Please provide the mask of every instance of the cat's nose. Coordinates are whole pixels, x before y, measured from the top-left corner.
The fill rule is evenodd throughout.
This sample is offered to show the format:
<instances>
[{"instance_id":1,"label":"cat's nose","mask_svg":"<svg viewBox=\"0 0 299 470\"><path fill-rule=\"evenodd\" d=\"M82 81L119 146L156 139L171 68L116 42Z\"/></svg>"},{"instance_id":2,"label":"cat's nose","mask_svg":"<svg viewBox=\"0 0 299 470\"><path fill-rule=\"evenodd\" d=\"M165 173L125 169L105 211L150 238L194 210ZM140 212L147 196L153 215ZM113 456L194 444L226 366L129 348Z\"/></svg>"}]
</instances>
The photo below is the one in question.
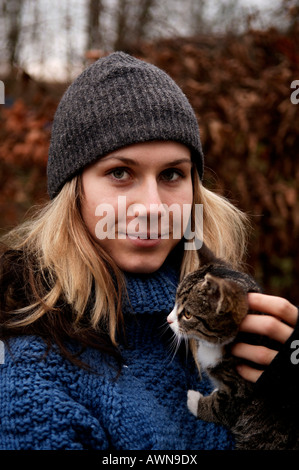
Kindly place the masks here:
<instances>
[{"instance_id":1,"label":"cat's nose","mask_svg":"<svg viewBox=\"0 0 299 470\"><path fill-rule=\"evenodd\" d=\"M171 324L175 321L176 317L177 309L176 304L174 308L172 311L171 311L167 318L167 322L170 324Z\"/></svg>"}]
</instances>

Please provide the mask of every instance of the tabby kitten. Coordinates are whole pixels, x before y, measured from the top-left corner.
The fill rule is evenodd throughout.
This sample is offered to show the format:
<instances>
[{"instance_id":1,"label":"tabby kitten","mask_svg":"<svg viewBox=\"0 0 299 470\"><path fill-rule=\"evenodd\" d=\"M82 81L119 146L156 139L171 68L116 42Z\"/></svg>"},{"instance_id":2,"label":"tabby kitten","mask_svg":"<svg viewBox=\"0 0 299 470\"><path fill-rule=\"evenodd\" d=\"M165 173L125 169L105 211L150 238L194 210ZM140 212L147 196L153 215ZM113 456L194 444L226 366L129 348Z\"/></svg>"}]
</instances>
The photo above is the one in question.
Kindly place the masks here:
<instances>
[{"instance_id":1,"label":"tabby kitten","mask_svg":"<svg viewBox=\"0 0 299 470\"><path fill-rule=\"evenodd\" d=\"M208 396L204 396L197 391L189 390L187 404L190 411L198 418L228 427L234 435L237 449L251 450L258 449L299 449L299 432L296 425L292 426L288 415L272 402L255 390L255 385L243 379L236 371L236 365L241 361L230 353L230 349L237 336L240 324L248 312L247 292L259 292L260 288L252 278L244 273L233 270L227 263L217 258L204 244L198 253L200 260L200 268L184 278L178 287L175 306L167 319L172 329L179 338L185 337L196 343L196 361L200 364L200 368L207 373L217 388Z\"/></svg>"}]
</instances>

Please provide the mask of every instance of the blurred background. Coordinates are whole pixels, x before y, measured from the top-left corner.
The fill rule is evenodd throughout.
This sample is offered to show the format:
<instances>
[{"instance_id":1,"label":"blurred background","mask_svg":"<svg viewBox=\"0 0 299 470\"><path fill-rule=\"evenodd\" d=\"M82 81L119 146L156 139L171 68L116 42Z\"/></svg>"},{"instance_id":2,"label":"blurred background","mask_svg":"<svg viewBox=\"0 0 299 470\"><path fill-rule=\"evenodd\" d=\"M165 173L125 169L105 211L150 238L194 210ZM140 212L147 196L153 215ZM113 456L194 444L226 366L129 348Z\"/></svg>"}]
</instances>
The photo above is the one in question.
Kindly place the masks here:
<instances>
[{"instance_id":1,"label":"blurred background","mask_svg":"<svg viewBox=\"0 0 299 470\"><path fill-rule=\"evenodd\" d=\"M266 292L284 296L299 306L299 252L298 248L299 214L299 0L162 0L40 0L0 0L0 77L5 87L5 103L0 105L0 228L3 233L22 221L30 208L47 201L46 180L46 162L53 115L62 94L68 85L84 68L95 60L115 50L122 50L155 64L169 73L182 88L195 109L199 122L206 161L204 185L225 196L251 216L252 232L247 261L249 272L255 276Z\"/></svg>"}]
</instances>

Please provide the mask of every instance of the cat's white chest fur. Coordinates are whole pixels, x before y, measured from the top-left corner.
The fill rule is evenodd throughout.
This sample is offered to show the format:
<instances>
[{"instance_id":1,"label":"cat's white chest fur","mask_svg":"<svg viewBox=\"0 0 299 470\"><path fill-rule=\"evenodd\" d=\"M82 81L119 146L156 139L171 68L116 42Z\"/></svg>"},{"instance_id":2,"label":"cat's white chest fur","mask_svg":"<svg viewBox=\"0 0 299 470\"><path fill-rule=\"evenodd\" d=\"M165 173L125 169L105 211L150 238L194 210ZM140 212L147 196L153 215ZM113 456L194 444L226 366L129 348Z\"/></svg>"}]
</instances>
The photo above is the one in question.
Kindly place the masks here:
<instances>
[{"instance_id":1,"label":"cat's white chest fur","mask_svg":"<svg viewBox=\"0 0 299 470\"><path fill-rule=\"evenodd\" d=\"M197 354L198 360L202 367L204 369L215 366L222 358L223 351L222 346L206 342L203 340L199 340L196 338L198 343L198 347ZM179 330L179 326L177 316L177 304L174 308L170 313L167 318L169 324L173 331L179 336L180 334Z\"/></svg>"},{"instance_id":2,"label":"cat's white chest fur","mask_svg":"<svg viewBox=\"0 0 299 470\"><path fill-rule=\"evenodd\" d=\"M221 360L222 356L222 346L213 344L207 343L203 341L198 341L198 345L197 356L198 360L201 365L203 369L207 369L208 367L212 367L214 366Z\"/></svg>"}]
</instances>

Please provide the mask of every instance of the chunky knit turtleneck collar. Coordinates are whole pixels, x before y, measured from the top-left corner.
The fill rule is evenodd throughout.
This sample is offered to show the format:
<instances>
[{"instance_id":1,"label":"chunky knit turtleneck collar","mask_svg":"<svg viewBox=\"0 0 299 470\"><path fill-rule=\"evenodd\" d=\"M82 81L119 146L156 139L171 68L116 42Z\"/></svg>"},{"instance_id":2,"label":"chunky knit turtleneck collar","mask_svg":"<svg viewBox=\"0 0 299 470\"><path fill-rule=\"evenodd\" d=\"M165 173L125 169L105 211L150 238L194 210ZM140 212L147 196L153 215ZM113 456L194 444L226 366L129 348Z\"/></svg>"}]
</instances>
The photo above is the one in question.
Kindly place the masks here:
<instances>
[{"instance_id":1,"label":"chunky knit turtleneck collar","mask_svg":"<svg viewBox=\"0 0 299 470\"><path fill-rule=\"evenodd\" d=\"M170 312L174 305L176 291L179 279L179 272L172 264L166 261L158 271L148 274L136 274L126 273L125 276L128 295L131 304L131 308L127 305L125 306L124 311L138 314L143 313L165 313Z\"/></svg>"}]
</instances>

